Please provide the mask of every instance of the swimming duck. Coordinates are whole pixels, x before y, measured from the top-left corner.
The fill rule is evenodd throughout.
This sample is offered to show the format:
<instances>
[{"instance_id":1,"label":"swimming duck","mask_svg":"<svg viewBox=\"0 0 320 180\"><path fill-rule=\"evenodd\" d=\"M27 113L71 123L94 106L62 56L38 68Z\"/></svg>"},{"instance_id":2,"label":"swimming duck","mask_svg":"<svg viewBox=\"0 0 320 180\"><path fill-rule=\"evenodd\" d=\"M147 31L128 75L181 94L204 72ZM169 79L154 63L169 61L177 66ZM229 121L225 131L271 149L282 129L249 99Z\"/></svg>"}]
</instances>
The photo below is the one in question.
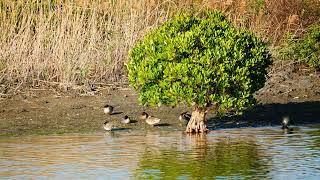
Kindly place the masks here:
<instances>
[{"instance_id":1,"label":"swimming duck","mask_svg":"<svg viewBox=\"0 0 320 180\"><path fill-rule=\"evenodd\" d=\"M182 124L187 125L191 118L191 114L187 113L188 112L184 112L180 114L179 119L179 120Z\"/></svg>"},{"instance_id":2,"label":"swimming duck","mask_svg":"<svg viewBox=\"0 0 320 180\"><path fill-rule=\"evenodd\" d=\"M111 122L107 121L103 124L103 128L108 131L112 131L114 128L113 124Z\"/></svg>"},{"instance_id":3,"label":"swimming duck","mask_svg":"<svg viewBox=\"0 0 320 180\"><path fill-rule=\"evenodd\" d=\"M130 119L127 115L125 116L124 117L121 121L121 123L126 124L128 124L132 121Z\"/></svg>"},{"instance_id":4,"label":"swimming duck","mask_svg":"<svg viewBox=\"0 0 320 180\"><path fill-rule=\"evenodd\" d=\"M105 105L103 109L104 113L111 115L113 111L114 107L110 105Z\"/></svg>"},{"instance_id":5,"label":"swimming duck","mask_svg":"<svg viewBox=\"0 0 320 180\"><path fill-rule=\"evenodd\" d=\"M289 127L290 121L289 117L285 116L287 117L283 117L282 122L282 129L291 131L294 129Z\"/></svg>"},{"instance_id":6,"label":"swimming duck","mask_svg":"<svg viewBox=\"0 0 320 180\"><path fill-rule=\"evenodd\" d=\"M139 118L139 119L147 121L146 122L146 123L153 126L159 124L160 120L161 119L151 116L149 116L146 112L142 112L142 113Z\"/></svg>"}]
</instances>

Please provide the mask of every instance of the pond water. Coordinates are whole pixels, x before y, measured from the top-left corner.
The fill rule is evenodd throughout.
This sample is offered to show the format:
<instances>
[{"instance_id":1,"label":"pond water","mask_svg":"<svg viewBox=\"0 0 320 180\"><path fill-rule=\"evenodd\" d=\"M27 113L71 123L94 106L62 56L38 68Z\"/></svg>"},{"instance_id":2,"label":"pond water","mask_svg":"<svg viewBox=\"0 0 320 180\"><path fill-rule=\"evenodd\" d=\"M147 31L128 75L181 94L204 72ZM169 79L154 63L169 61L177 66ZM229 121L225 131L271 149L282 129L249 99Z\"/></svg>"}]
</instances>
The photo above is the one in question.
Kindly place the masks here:
<instances>
[{"instance_id":1,"label":"pond water","mask_svg":"<svg viewBox=\"0 0 320 180\"><path fill-rule=\"evenodd\" d=\"M215 179L320 179L320 125L297 127L290 133L282 131L279 127L249 128L216 130L204 135L188 135L179 131L157 131L153 132L133 131L119 131L102 134L78 134L55 136L1 137L0 142L0 179Z\"/></svg>"}]
</instances>

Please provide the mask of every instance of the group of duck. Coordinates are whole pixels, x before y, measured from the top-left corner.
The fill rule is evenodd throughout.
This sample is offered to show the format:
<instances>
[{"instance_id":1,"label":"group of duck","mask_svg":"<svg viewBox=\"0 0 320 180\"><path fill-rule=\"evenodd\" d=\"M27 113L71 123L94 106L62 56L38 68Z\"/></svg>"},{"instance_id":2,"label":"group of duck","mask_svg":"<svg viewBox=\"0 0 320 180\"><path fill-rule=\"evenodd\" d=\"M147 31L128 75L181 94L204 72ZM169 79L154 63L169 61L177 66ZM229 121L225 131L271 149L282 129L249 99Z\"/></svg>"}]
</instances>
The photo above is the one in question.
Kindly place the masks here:
<instances>
[{"instance_id":1,"label":"group of duck","mask_svg":"<svg viewBox=\"0 0 320 180\"><path fill-rule=\"evenodd\" d=\"M146 112L142 112L139 116L138 119L144 121L149 125L153 126L161 124L160 123L161 119L153 116L151 116L147 113ZM188 123L191 118L191 114L187 113L188 112L184 112L180 114L179 119L180 122L185 125ZM105 121L103 125L103 128L108 131L111 131L115 129L116 128L113 122ZM114 107L110 105L105 105L103 109L104 113L110 115L114 114ZM131 118L127 115L126 115L121 119L121 123L125 124L129 124L133 122Z\"/></svg>"},{"instance_id":2,"label":"group of duck","mask_svg":"<svg viewBox=\"0 0 320 180\"><path fill-rule=\"evenodd\" d=\"M143 120L148 124L152 126L158 125L160 123L161 119L157 118L158 117L151 116L145 112L142 112L139 117L138 119L141 120ZM179 120L181 124L187 125L191 118L191 114L187 113L188 112L184 112L179 115ZM289 117L283 117L282 122L282 129L287 131L291 131L294 129L289 127L290 121ZM103 125L103 128L108 131L115 129L115 127L113 123L108 121L105 121ZM104 113L107 114L112 115L114 112L114 107L110 105L105 105L103 109ZM133 122L128 115L126 115L121 119L121 123L125 124L129 124Z\"/></svg>"}]
</instances>

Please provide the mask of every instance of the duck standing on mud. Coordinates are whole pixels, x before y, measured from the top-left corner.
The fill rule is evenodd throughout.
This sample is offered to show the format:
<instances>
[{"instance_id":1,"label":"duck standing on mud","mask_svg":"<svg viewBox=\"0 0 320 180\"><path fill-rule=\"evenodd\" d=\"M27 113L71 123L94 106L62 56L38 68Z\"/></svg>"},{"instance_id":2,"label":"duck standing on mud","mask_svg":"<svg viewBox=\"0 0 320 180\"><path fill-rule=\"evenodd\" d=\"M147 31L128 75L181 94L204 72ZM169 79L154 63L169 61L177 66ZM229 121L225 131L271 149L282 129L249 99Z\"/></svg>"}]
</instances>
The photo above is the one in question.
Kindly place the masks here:
<instances>
[{"instance_id":1,"label":"duck standing on mud","mask_svg":"<svg viewBox=\"0 0 320 180\"><path fill-rule=\"evenodd\" d=\"M148 116L149 115L145 112L143 112L139 115L138 119L141 120L146 120Z\"/></svg>"},{"instance_id":2,"label":"duck standing on mud","mask_svg":"<svg viewBox=\"0 0 320 180\"><path fill-rule=\"evenodd\" d=\"M149 116L146 112L142 112L140 116L139 117L140 120L145 120L147 124L154 126L155 125L159 124L160 121L162 121L158 118L151 116Z\"/></svg>"},{"instance_id":3,"label":"duck standing on mud","mask_svg":"<svg viewBox=\"0 0 320 180\"><path fill-rule=\"evenodd\" d=\"M109 121L105 121L104 125L103 123L103 128L108 131L112 131L114 129L114 125L110 122Z\"/></svg>"},{"instance_id":4,"label":"duck standing on mud","mask_svg":"<svg viewBox=\"0 0 320 180\"><path fill-rule=\"evenodd\" d=\"M187 113L188 112L184 112L179 115L179 120L181 124L186 125L187 125L191 118L191 114Z\"/></svg>"},{"instance_id":5,"label":"duck standing on mud","mask_svg":"<svg viewBox=\"0 0 320 180\"><path fill-rule=\"evenodd\" d=\"M106 104L108 105L105 105L103 109L104 113L111 115L112 115L114 108L113 106Z\"/></svg>"},{"instance_id":6,"label":"duck standing on mud","mask_svg":"<svg viewBox=\"0 0 320 180\"><path fill-rule=\"evenodd\" d=\"M132 121L130 119L127 115L125 116L124 117L121 121L121 123L126 124L128 124Z\"/></svg>"}]
</instances>

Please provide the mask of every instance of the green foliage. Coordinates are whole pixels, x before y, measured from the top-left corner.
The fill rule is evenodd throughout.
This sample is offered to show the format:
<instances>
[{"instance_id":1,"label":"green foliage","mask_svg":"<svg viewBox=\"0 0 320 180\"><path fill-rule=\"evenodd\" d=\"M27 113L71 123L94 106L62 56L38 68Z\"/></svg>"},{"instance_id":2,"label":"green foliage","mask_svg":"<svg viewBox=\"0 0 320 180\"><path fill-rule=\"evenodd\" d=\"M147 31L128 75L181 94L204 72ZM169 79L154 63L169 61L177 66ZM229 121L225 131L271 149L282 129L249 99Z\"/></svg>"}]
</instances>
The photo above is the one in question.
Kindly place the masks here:
<instances>
[{"instance_id":1,"label":"green foliage","mask_svg":"<svg viewBox=\"0 0 320 180\"><path fill-rule=\"evenodd\" d=\"M318 70L320 69L320 25L315 25L310 27L306 33L302 37L298 37L291 33L289 33L286 35L284 43L283 43L278 52L278 57L281 59L288 59L296 61L303 62L307 63L309 66Z\"/></svg>"},{"instance_id":2,"label":"green foliage","mask_svg":"<svg viewBox=\"0 0 320 180\"><path fill-rule=\"evenodd\" d=\"M251 33L247 31L233 27L220 12L214 11L206 11L196 15L188 13L181 13L158 28L147 34L145 38L134 46L129 54L129 60L127 66L129 73L128 75L131 86L139 92L139 100L145 105L159 105L163 104L176 105L179 101L183 100L190 104L194 102L200 107L205 107L217 103L221 109L228 109L233 108L238 110L255 102L252 93L264 86L266 72L266 68L272 63L265 44Z\"/></svg>"}]
</instances>

